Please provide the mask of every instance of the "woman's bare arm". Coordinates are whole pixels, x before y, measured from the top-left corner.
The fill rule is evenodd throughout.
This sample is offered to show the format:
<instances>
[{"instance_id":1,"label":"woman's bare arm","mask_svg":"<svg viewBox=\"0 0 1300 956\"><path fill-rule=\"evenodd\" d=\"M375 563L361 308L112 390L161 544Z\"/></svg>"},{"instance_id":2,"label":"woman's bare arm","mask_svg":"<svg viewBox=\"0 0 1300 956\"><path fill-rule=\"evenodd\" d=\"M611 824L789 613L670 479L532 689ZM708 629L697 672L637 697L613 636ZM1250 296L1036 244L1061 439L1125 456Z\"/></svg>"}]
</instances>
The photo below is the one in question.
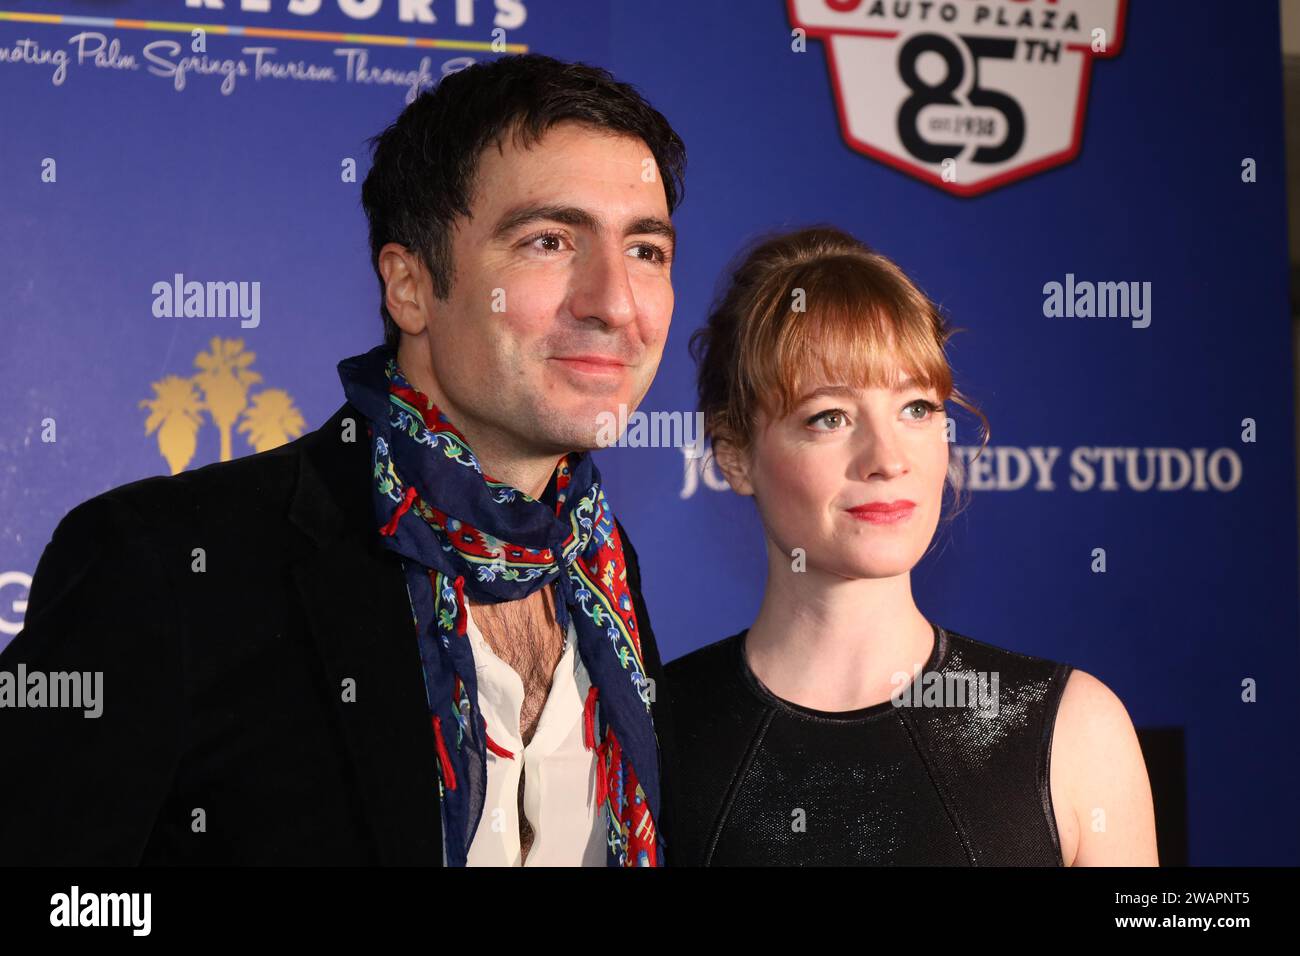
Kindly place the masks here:
<instances>
[{"instance_id":1,"label":"woman's bare arm","mask_svg":"<svg viewBox=\"0 0 1300 956\"><path fill-rule=\"evenodd\" d=\"M1077 668L1070 675L1060 704L1053 736L1050 782L1066 866L1159 866L1153 806L1147 771L1133 724L1121 700L1100 680Z\"/></svg>"}]
</instances>

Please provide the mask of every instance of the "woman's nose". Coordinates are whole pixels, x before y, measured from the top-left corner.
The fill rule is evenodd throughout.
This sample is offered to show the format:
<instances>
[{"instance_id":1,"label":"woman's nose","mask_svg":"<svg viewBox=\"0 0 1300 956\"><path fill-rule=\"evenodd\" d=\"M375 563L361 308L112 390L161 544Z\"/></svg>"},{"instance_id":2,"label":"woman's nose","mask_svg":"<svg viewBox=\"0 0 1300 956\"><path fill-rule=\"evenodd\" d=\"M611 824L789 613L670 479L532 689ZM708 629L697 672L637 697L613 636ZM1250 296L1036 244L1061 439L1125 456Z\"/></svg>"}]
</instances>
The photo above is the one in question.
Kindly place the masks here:
<instances>
[{"instance_id":1,"label":"woman's nose","mask_svg":"<svg viewBox=\"0 0 1300 956\"><path fill-rule=\"evenodd\" d=\"M867 422L860 437L861 444L854 461L854 474L863 481L877 475L888 478L893 478L906 472L907 468L904 446L889 424Z\"/></svg>"}]
</instances>

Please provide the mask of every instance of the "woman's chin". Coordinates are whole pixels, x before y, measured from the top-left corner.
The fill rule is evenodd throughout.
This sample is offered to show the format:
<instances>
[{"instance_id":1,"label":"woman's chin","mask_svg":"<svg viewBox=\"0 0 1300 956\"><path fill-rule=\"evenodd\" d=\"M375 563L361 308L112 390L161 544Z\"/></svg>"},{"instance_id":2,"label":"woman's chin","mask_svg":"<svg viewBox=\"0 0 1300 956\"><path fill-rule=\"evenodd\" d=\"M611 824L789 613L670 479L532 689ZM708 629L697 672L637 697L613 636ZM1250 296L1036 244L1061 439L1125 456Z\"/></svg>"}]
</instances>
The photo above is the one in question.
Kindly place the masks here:
<instances>
[{"instance_id":1,"label":"woman's chin","mask_svg":"<svg viewBox=\"0 0 1300 956\"><path fill-rule=\"evenodd\" d=\"M851 579L879 579L896 577L910 572L917 562L917 555L909 553L874 553L870 555L858 555L848 556L840 565L839 573L844 577Z\"/></svg>"}]
</instances>

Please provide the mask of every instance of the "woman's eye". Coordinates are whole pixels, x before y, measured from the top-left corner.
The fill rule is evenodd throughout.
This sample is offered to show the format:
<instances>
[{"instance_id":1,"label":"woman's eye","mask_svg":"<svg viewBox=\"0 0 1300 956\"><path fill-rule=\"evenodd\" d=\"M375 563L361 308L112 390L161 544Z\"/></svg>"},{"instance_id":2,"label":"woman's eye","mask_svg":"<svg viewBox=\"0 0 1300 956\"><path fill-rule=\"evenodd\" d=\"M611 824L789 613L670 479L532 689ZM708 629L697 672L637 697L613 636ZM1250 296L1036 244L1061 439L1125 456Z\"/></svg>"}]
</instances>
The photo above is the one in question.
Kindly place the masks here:
<instances>
[{"instance_id":1,"label":"woman's eye","mask_svg":"<svg viewBox=\"0 0 1300 956\"><path fill-rule=\"evenodd\" d=\"M846 418L845 414L842 410L836 409L832 409L818 413L807 420L806 424L813 427L819 423L827 423L830 427L820 429L816 428L813 430L835 430L842 425Z\"/></svg>"},{"instance_id":2,"label":"woman's eye","mask_svg":"<svg viewBox=\"0 0 1300 956\"><path fill-rule=\"evenodd\" d=\"M909 414L908 417L914 421L924 421L931 415L939 412L943 410L943 406L924 399L918 399L905 406L904 411L906 413L916 410L918 414Z\"/></svg>"}]
</instances>

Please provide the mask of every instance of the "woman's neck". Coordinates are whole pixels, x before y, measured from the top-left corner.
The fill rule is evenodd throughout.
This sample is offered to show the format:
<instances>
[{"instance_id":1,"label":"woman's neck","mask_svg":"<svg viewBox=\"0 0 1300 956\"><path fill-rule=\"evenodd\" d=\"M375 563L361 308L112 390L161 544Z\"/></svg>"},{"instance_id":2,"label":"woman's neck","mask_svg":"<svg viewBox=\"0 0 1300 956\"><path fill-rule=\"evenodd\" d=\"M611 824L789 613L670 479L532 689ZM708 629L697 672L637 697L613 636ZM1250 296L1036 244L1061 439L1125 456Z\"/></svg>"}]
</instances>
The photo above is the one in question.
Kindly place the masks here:
<instances>
[{"instance_id":1,"label":"woman's neck","mask_svg":"<svg viewBox=\"0 0 1300 956\"><path fill-rule=\"evenodd\" d=\"M916 606L912 596L909 572L891 578L849 579L811 567L799 572L791 569L791 560L768 543L768 580L758 615L746 636L745 651L750 668L775 695L801 705L827 711L853 710L886 701L902 682L901 673L909 680L923 666L933 649L934 629Z\"/></svg>"}]
</instances>

